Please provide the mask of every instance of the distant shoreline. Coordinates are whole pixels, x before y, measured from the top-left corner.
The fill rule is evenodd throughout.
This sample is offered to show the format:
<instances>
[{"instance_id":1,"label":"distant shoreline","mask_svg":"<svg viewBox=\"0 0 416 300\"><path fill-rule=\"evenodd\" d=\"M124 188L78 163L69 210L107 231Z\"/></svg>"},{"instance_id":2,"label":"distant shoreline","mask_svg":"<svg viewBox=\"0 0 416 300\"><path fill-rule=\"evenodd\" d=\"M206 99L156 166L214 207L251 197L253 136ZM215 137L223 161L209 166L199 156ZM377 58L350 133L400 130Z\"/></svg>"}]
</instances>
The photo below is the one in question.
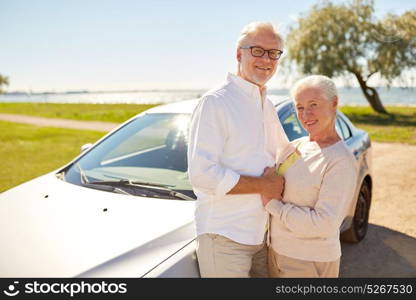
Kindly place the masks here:
<instances>
[{"instance_id":1,"label":"distant shoreline","mask_svg":"<svg viewBox=\"0 0 416 300\"><path fill-rule=\"evenodd\" d=\"M148 90L138 91L100 91L96 92L86 91L68 91L64 93L55 93L49 92L28 94L19 92L0 95L0 102L6 103L19 102L44 103L83 103L106 104L154 104L178 102L179 101L200 98L207 90L187 90L179 89L177 90ZM401 88L393 87L389 89L384 87L378 89L381 100L384 105L405 106L412 106L416 105L416 90L413 88ZM369 105L360 88L338 88L340 105L354 105L363 106ZM272 102L276 103L290 98L290 94L288 89L270 89L268 94Z\"/></svg>"},{"instance_id":2,"label":"distant shoreline","mask_svg":"<svg viewBox=\"0 0 416 300\"><path fill-rule=\"evenodd\" d=\"M117 90L99 91L79 90L57 91L28 92L22 91L16 91L6 92L0 95L48 95L87 94L112 94L145 93L189 93L204 93L210 89L208 88L206 89L147 89L139 90L141 89L133 90ZM374 87L377 91L384 90L398 89L401 90L416 90L416 86L408 87L392 87L388 88L383 86L379 87ZM270 88L268 93L277 93L286 92L291 89L285 88ZM351 90L361 90L360 87L339 87L338 90L342 90L346 91Z\"/></svg>"},{"instance_id":3,"label":"distant shoreline","mask_svg":"<svg viewBox=\"0 0 416 300\"><path fill-rule=\"evenodd\" d=\"M389 104L381 103L386 107L416 107L416 103L403 104L401 103L392 103L394 104L387 103ZM365 104L358 104L353 103L349 104L341 104L338 106L344 106L357 107L370 106L370 104L369 103Z\"/></svg>"},{"instance_id":4,"label":"distant shoreline","mask_svg":"<svg viewBox=\"0 0 416 300\"><path fill-rule=\"evenodd\" d=\"M104 103L100 102L93 103L95 102L46 102L38 101L40 102L32 101L28 102L20 101L13 101L9 102L0 100L0 104L10 105L17 104L15 105L23 104L21 105L29 104L54 105L58 104L65 105L89 105L93 104L100 105L123 105L130 106L145 105L163 105L169 103L125 103L113 102L115 103L108 102ZM410 104L402 103L382 103L386 107L416 107L416 103L408 103ZM338 107L368 107L371 105L368 103L341 103Z\"/></svg>"},{"instance_id":5,"label":"distant shoreline","mask_svg":"<svg viewBox=\"0 0 416 300\"><path fill-rule=\"evenodd\" d=\"M3 95L55 95L78 94L116 94L121 93L119 94L138 93L162 93L193 92L205 92L210 89L165 89L167 90L159 89L154 89L152 90L130 90L108 91L90 91L86 90L74 91L57 91L59 92L54 91L32 92L17 91L7 92L3 93ZM279 90L281 89L276 89Z\"/></svg>"},{"instance_id":6,"label":"distant shoreline","mask_svg":"<svg viewBox=\"0 0 416 300\"><path fill-rule=\"evenodd\" d=\"M74 91L52 92L31 92L33 93L27 92L7 92L1 95L28 95L26 96L33 95L60 95L87 94L118 94L141 93L163 93L190 92L205 92L209 90L207 89L205 90L137 90L115 91Z\"/></svg>"}]
</instances>

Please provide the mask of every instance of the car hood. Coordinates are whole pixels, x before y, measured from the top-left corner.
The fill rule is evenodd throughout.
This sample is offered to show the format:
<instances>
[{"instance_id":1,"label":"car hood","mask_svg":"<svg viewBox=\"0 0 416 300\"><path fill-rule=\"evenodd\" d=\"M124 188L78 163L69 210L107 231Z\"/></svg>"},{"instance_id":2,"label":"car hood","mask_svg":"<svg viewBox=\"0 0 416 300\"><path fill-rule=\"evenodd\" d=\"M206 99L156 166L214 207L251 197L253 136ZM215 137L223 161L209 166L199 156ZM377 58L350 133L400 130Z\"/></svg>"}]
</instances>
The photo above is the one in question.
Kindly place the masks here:
<instances>
[{"instance_id":1,"label":"car hood","mask_svg":"<svg viewBox=\"0 0 416 300\"><path fill-rule=\"evenodd\" d=\"M2 243L0 250L0 277L101 277L141 277L166 258L193 240L195 234L193 220L194 202L190 201L160 199L132 196L91 189L64 182L50 173L0 194L0 239Z\"/></svg>"}]
</instances>

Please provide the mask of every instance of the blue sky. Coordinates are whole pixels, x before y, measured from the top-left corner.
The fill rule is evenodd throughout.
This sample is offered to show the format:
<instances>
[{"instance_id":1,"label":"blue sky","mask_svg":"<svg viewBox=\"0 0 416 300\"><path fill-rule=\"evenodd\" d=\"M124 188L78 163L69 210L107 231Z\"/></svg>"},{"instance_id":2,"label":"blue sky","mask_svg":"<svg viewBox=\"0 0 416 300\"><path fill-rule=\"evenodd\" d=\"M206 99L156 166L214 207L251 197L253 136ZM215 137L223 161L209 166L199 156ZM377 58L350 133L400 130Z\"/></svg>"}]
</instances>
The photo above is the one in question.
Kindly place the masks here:
<instances>
[{"instance_id":1,"label":"blue sky","mask_svg":"<svg viewBox=\"0 0 416 300\"><path fill-rule=\"evenodd\" d=\"M208 1L162 0L145 1L121 0L116 1L94 0L35 0L0 0L0 73L10 77L9 91L19 90L30 91L98 90L165 89L205 89L219 83L225 78L226 72L235 70L235 42L243 26L253 20L266 20L278 24L284 35L297 16L318 1L306 0L289 1L273 0L251 1L243 0L227 1L212 0ZM397 1L375 0L376 15L382 17L387 12L400 13L406 10L416 8L416 0L403 0ZM284 83L277 75L268 85L273 88L282 87Z\"/></svg>"}]
</instances>

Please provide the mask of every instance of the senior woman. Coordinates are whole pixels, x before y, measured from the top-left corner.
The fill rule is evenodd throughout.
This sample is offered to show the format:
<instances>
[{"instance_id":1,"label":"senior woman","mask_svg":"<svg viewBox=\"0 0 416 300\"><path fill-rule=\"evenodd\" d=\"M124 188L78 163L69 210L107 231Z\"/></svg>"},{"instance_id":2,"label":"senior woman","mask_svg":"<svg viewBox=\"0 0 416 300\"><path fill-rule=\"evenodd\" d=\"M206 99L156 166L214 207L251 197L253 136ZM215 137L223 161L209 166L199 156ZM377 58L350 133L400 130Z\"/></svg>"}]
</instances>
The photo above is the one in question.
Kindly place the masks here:
<instances>
[{"instance_id":1,"label":"senior woman","mask_svg":"<svg viewBox=\"0 0 416 300\"><path fill-rule=\"evenodd\" d=\"M341 252L339 236L339 229L353 196L357 179L357 162L352 154L338 135L335 128L336 114L338 100L336 87L332 80L327 77L319 75L314 75L303 79L296 83L291 92L299 121L310 135L293 141L278 159L279 171L285 178L285 189L282 199L263 199L263 204L271 216L270 230L271 246L269 250L269 272L271 277L338 277Z\"/></svg>"}]
</instances>

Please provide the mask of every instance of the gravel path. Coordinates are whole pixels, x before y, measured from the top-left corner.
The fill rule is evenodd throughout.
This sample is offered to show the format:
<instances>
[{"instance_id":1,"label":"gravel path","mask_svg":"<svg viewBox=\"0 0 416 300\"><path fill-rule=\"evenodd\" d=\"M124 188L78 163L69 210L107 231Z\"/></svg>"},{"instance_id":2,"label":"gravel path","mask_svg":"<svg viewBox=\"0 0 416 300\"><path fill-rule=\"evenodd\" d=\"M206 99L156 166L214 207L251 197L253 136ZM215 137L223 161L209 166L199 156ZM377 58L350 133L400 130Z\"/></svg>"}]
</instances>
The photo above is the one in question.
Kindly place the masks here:
<instances>
[{"instance_id":1,"label":"gravel path","mask_svg":"<svg viewBox=\"0 0 416 300\"><path fill-rule=\"evenodd\" d=\"M65 128L87 130L102 131L106 132L111 130L119 124L117 123L104 122L90 121L81 121L65 119L51 118L36 117L24 115L12 114L0 114L0 120L12 122L28 124L40 126L53 127Z\"/></svg>"},{"instance_id":2,"label":"gravel path","mask_svg":"<svg viewBox=\"0 0 416 300\"><path fill-rule=\"evenodd\" d=\"M374 201L371 209L370 222L374 224L382 225L416 238L416 146L403 144L378 143L374 143L373 158L374 184Z\"/></svg>"},{"instance_id":3,"label":"gravel path","mask_svg":"<svg viewBox=\"0 0 416 300\"><path fill-rule=\"evenodd\" d=\"M372 206L370 212L370 224L366 238L358 244L342 244L343 254L341 264L341 277L416 277L416 146L403 144L373 143L373 178L374 182Z\"/></svg>"}]
</instances>

